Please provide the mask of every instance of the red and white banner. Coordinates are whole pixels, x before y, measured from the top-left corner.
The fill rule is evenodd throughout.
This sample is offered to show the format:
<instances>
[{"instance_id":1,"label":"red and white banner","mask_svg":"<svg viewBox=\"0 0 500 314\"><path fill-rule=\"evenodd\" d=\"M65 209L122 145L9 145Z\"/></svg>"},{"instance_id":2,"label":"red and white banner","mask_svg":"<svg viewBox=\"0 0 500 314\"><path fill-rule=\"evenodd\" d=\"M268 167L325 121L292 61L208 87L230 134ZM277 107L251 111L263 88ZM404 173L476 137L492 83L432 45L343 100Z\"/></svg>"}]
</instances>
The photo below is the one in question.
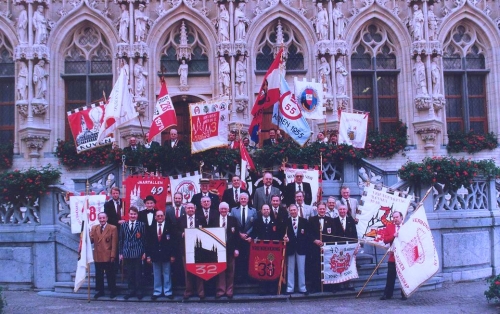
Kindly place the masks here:
<instances>
[{"instance_id":1,"label":"red and white banner","mask_svg":"<svg viewBox=\"0 0 500 314\"><path fill-rule=\"evenodd\" d=\"M359 212L355 215L359 222L356 227L359 239L363 239L369 244L389 248L389 245L383 243L384 232L387 225L392 224L392 214L396 211L401 212L405 218L411 201L411 198L406 195L401 194L397 191L387 191L386 187L379 189L373 184L370 184L364 188L361 205L358 208Z\"/></svg>"},{"instance_id":2,"label":"red and white banner","mask_svg":"<svg viewBox=\"0 0 500 314\"><path fill-rule=\"evenodd\" d=\"M82 222L86 219L84 213L88 203L88 229L95 225L99 224L98 218L98 214L104 211L104 204L106 201L106 195L89 195L87 196L70 196L69 203L70 207L71 227L71 233L80 233L81 231Z\"/></svg>"},{"instance_id":3,"label":"red and white banner","mask_svg":"<svg viewBox=\"0 0 500 314\"><path fill-rule=\"evenodd\" d=\"M393 247L397 274L402 287L403 292L407 296L411 295L418 287L439 271L439 260L431 230L429 226L425 211L423 205L412 214L405 224L402 225L398 233L398 237L393 240Z\"/></svg>"},{"instance_id":4,"label":"red and white banner","mask_svg":"<svg viewBox=\"0 0 500 314\"><path fill-rule=\"evenodd\" d=\"M184 233L185 243L185 250L186 270L195 275L205 280L208 280L226 270L227 265L226 256L226 232L224 228L205 228L201 229L195 228L190 229L186 228Z\"/></svg>"},{"instance_id":5,"label":"red and white banner","mask_svg":"<svg viewBox=\"0 0 500 314\"><path fill-rule=\"evenodd\" d=\"M90 265L89 264L94 262L91 242L90 237L90 233L89 218L87 213L90 209L90 205L89 202L85 201L85 205L82 209L81 214L83 216L81 229L79 249L78 251L79 253L75 278L74 292L77 292L84 282L87 274L87 270Z\"/></svg>"},{"instance_id":6,"label":"red and white banner","mask_svg":"<svg viewBox=\"0 0 500 314\"><path fill-rule=\"evenodd\" d=\"M128 76L124 68L122 68L118 78L110 94L108 102L105 107L103 122L100 126L99 130L99 134L97 139L99 142L103 140L116 130L121 125L137 117L138 113L135 108L129 88L128 83Z\"/></svg>"},{"instance_id":7,"label":"red and white banner","mask_svg":"<svg viewBox=\"0 0 500 314\"><path fill-rule=\"evenodd\" d=\"M241 181L245 183L245 187L247 185L246 183L247 173L248 175L248 170L255 170L255 167L252 159L245 146L244 145L240 145L240 154L241 160L240 177Z\"/></svg>"},{"instance_id":8,"label":"red and white banner","mask_svg":"<svg viewBox=\"0 0 500 314\"><path fill-rule=\"evenodd\" d=\"M221 201L224 191L226 190L228 185L228 181L225 179L211 179L209 182L209 191L210 191L215 194L217 194L219 198L219 201Z\"/></svg>"},{"instance_id":9,"label":"red and white banner","mask_svg":"<svg viewBox=\"0 0 500 314\"><path fill-rule=\"evenodd\" d=\"M169 96L165 80L162 77L161 83L161 87L160 91L155 107L152 123L150 128L148 142L151 142L154 136L160 133L164 130L172 126L177 126L177 119L175 109L172 101L170 96Z\"/></svg>"},{"instance_id":10,"label":"red and white banner","mask_svg":"<svg viewBox=\"0 0 500 314\"><path fill-rule=\"evenodd\" d=\"M170 190L173 200L173 195L176 193L181 193L183 197L182 200L183 203L187 203L191 201L192 198L195 194L200 192L199 185L199 181L202 177L197 171L192 174L187 174L179 176L173 176L169 177L170 181Z\"/></svg>"},{"instance_id":11,"label":"red and white banner","mask_svg":"<svg viewBox=\"0 0 500 314\"><path fill-rule=\"evenodd\" d=\"M351 244L327 244L323 246L323 263L322 268L323 278L322 280L324 284L335 284L354 279L359 277L356 266L356 257L359 245L358 243L353 243Z\"/></svg>"},{"instance_id":12,"label":"red and white banner","mask_svg":"<svg viewBox=\"0 0 500 314\"><path fill-rule=\"evenodd\" d=\"M317 194L319 189L319 183L321 180L321 171L317 169L303 169L289 168L285 168L285 184L287 184L295 182L295 174L300 171L304 174L303 181L309 183L311 187L312 198L314 203L317 198ZM306 205L312 205L311 203Z\"/></svg>"},{"instance_id":13,"label":"red and white banner","mask_svg":"<svg viewBox=\"0 0 500 314\"><path fill-rule=\"evenodd\" d=\"M324 95L323 91L323 87L321 82L315 82L314 78L310 83L304 77L302 81L299 81L297 77L294 77L294 89L297 101L299 103L302 114L306 119L325 119Z\"/></svg>"},{"instance_id":14,"label":"red and white banner","mask_svg":"<svg viewBox=\"0 0 500 314\"><path fill-rule=\"evenodd\" d=\"M115 140L112 135L104 138L102 141L97 141L100 126L103 122L104 116L104 110L105 106L104 102L99 102L67 112L69 125L74 139L77 153L97 147L112 144Z\"/></svg>"},{"instance_id":15,"label":"red and white banner","mask_svg":"<svg viewBox=\"0 0 500 314\"><path fill-rule=\"evenodd\" d=\"M135 206L141 211L145 209L144 200L146 196L151 195L155 198L156 202L155 208L165 211L168 192L168 187L170 182L168 177L146 176L128 176L124 182L125 188L125 210L124 212L125 218L122 219L128 219L128 211L130 206Z\"/></svg>"},{"instance_id":16,"label":"red and white banner","mask_svg":"<svg viewBox=\"0 0 500 314\"><path fill-rule=\"evenodd\" d=\"M283 259L285 245L283 241L265 241L257 240L250 243L249 271L249 276L260 281L271 281L279 279L282 271Z\"/></svg>"},{"instance_id":17,"label":"red and white banner","mask_svg":"<svg viewBox=\"0 0 500 314\"><path fill-rule=\"evenodd\" d=\"M202 102L189 105L191 124L191 151L193 154L217 147L227 147L229 114L229 98L222 98L209 101L210 102Z\"/></svg>"},{"instance_id":18,"label":"red and white banner","mask_svg":"<svg viewBox=\"0 0 500 314\"><path fill-rule=\"evenodd\" d=\"M365 146L367 135L368 121L369 113L355 113L341 112L340 119L338 140L338 144L346 144L351 145L356 148L364 148Z\"/></svg>"},{"instance_id":19,"label":"red and white banner","mask_svg":"<svg viewBox=\"0 0 500 314\"><path fill-rule=\"evenodd\" d=\"M259 130L260 132L263 116L263 110L270 107L280 100L280 86L281 82L280 77L280 66L282 62L281 58L283 49L280 49L271 65L265 75L257 97L251 111L253 117L249 129L251 140L257 143L259 142Z\"/></svg>"}]
</instances>

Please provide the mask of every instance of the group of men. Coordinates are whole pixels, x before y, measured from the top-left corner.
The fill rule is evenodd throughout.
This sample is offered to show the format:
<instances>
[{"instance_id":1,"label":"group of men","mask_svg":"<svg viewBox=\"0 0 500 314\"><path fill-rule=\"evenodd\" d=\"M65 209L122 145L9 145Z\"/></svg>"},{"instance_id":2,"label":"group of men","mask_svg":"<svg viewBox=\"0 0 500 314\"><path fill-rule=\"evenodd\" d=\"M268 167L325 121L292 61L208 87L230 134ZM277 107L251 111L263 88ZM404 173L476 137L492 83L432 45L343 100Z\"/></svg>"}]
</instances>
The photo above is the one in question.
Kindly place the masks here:
<instances>
[{"instance_id":1,"label":"group of men","mask_svg":"<svg viewBox=\"0 0 500 314\"><path fill-rule=\"evenodd\" d=\"M153 196L147 196L144 201L146 208L139 212L136 207L130 207L127 221L121 219L121 205L119 188L112 188L112 198L104 204L104 212L99 214L99 224L91 229L91 239L94 244L94 254L96 273L96 299L104 295L104 272L106 272L112 299L116 294L116 257L126 265L129 289L124 299L135 297L142 299L144 292L144 280L152 270L154 291L151 300L163 296L173 299L172 278L178 284L185 283L184 300L196 295L201 299L206 298L205 287L210 292L215 291L215 298L233 298L235 280L247 282L250 243L254 240L283 240L286 244L287 281L285 294L318 292L321 288L320 250L324 242L357 242L356 217L358 210L358 201L350 197L349 187L341 187L341 198L337 201L333 196L313 207L311 186L303 180L304 172L296 171L294 182L287 185L282 191L273 185L273 175L267 171L262 177L263 185L255 190L252 197L241 185L240 179L236 176L231 179L232 186L225 191L221 198L209 190L209 179L200 179L200 193L195 194L189 203L184 203L180 192L173 195L173 204L164 209L155 207L156 201ZM186 271L185 244L185 230L191 228L205 228L224 227L226 234L226 270L208 282ZM278 282L260 282L261 294L277 293ZM352 284L332 285L333 292L343 289L353 290ZM388 298L393 295L391 290L383 294ZM298 284L295 288L296 276Z\"/></svg>"}]
</instances>

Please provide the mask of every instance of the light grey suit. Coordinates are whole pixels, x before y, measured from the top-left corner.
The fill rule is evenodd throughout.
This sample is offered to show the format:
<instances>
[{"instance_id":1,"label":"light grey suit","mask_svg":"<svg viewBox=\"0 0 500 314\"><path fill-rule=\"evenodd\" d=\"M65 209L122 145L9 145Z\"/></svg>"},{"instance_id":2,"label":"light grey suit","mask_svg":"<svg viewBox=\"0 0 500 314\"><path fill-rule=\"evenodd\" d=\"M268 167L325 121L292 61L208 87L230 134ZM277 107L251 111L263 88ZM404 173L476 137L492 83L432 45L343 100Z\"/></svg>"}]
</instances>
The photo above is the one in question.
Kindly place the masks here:
<instances>
[{"instance_id":1,"label":"light grey suit","mask_svg":"<svg viewBox=\"0 0 500 314\"><path fill-rule=\"evenodd\" d=\"M271 197L274 195L281 195L281 191L277 188L272 186L270 187L270 191L268 196L266 196L266 189L265 191L266 186L263 186L256 189L254 194L253 201L253 206L260 212L262 205L266 204L270 206L271 208Z\"/></svg>"},{"instance_id":2,"label":"light grey suit","mask_svg":"<svg viewBox=\"0 0 500 314\"><path fill-rule=\"evenodd\" d=\"M254 221L256 221L258 216L257 215L257 211L255 208L249 207L247 204L247 214L245 218L245 222L243 225L242 220L242 208L241 206L233 208L231 211L230 216L234 217L238 220L239 224L239 231L242 233L248 234L252 232L253 226Z\"/></svg>"},{"instance_id":3,"label":"light grey suit","mask_svg":"<svg viewBox=\"0 0 500 314\"><path fill-rule=\"evenodd\" d=\"M297 206L298 216L307 220L309 220L310 217L317 216L317 211L312 207L314 206L307 205L303 203L302 206L302 210L303 216L300 215L300 211L299 206L298 204L294 204Z\"/></svg>"}]
</instances>

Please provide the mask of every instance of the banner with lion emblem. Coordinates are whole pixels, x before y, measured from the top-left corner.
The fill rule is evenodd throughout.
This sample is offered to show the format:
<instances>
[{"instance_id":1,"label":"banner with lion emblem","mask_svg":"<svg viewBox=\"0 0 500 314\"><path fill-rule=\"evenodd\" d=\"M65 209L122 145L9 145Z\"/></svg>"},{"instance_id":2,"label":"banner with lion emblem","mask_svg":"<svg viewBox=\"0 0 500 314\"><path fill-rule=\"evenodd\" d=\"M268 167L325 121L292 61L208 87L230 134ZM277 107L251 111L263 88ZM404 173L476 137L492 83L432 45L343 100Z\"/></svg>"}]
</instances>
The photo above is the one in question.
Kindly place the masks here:
<instances>
[{"instance_id":1,"label":"banner with lion emblem","mask_svg":"<svg viewBox=\"0 0 500 314\"><path fill-rule=\"evenodd\" d=\"M358 243L354 243L350 244L327 244L323 246L323 254L322 252L323 260L322 271L323 275L322 280L323 284L335 284L344 282L353 279L358 278L358 274L356 266L356 255L358 251L359 245Z\"/></svg>"},{"instance_id":2,"label":"banner with lion emblem","mask_svg":"<svg viewBox=\"0 0 500 314\"><path fill-rule=\"evenodd\" d=\"M268 240L260 241L259 240L251 242L250 246L249 269L249 277L262 281L271 281L279 279L282 271L283 252L285 248L283 241L266 241Z\"/></svg>"}]
</instances>

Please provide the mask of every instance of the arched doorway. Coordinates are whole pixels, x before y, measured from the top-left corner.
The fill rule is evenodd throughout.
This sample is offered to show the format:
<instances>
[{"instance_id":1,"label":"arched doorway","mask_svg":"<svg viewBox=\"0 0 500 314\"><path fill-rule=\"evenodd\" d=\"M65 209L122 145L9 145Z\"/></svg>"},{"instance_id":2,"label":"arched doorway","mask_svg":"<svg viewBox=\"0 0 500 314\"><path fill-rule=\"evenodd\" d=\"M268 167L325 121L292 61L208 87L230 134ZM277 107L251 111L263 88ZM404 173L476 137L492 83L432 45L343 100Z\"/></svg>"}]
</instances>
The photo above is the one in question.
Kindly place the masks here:
<instances>
[{"instance_id":1,"label":"arched doorway","mask_svg":"<svg viewBox=\"0 0 500 314\"><path fill-rule=\"evenodd\" d=\"M188 95L184 95L180 96L176 96L172 97L172 99L176 113L177 119L177 127L172 127L177 129L178 135L179 140L190 146L191 144L190 140L191 128L189 109L189 104L203 101L204 100L196 96ZM161 142L163 143L169 139L169 134L171 127L162 132L161 137Z\"/></svg>"}]
</instances>

